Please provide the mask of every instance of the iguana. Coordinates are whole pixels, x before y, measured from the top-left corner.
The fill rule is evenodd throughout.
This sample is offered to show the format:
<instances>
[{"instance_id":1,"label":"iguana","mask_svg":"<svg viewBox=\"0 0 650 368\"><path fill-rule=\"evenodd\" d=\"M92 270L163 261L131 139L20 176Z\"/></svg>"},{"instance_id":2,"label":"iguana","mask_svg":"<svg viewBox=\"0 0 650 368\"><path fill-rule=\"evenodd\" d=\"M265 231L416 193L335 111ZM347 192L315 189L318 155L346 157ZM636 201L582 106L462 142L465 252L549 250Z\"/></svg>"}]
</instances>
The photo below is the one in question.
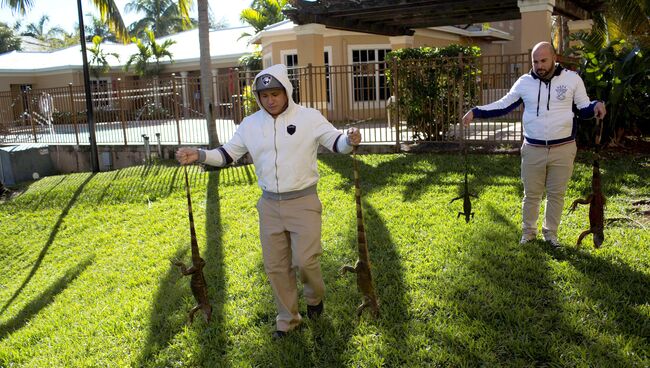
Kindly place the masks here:
<instances>
[{"instance_id":1,"label":"iguana","mask_svg":"<svg viewBox=\"0 0 650 368\"><path fill-rule=\"evenodd\" d=\"M457 197L453 199L449 202L450 204L456 200L463 198L463 212L458 212L457 218L464 214L466 223L469 223L471 216L472 220L474 216L474 212L472 212L472 206L471 202L470 197L478 198L477 196L469 192L468 179L468 173L466 169L465 173L464 186L464 190L461 196Z\"/></svg>"},{"instance_id":2,"label":"iguana","mask_svg":"<svg viewBox=\"0 0 650 368\"><path fill-rule=\"evenodd\" d=\"M592 191L585 199L576 199L570 207L569 212L573 212L576 208L578 204L589 204L589 220L590 228L587 230L581 233L577 241L576 246L579 247L584 237L589 234L593 234L593 241L595 248L599 248L602 244L604 240L604 208L606 199L602 192L601 178L598 159L593 160Z\"/></svg>"},{"instance_id":3,"label":"iguana","mask_svg":"<svg viewBox=\"0 0 650 368\"><path fill-rule=\"evenodd\" d=\"M358 163L356 157L356 147L354 147L352 153L355 190L355 196L357 220L357 233L358 259L354 267L349 265L345 265L339 270L343 274L350 272L355 273L357 277L357 286L362 295L362 303L357 309L357 315L360 317L364 309L369 308L373 317L377 318L379 315L379 307L372 279L367 241L366 240L361 201L361 193Z\"/></svg>"},{"instance_id":4,"label":"iguana","mask_svg":"<svg viewBox=\"0 0 650 368\"><path fill-rule=\"evenodd\" d=\"M209 302L207 291L207 284L202 270L205 265L205 261L201 258L195 231L189 184L186 166L184 168L185 180L185 184L187 195L189 223L190 227L191 243L192 266L188 268L184 263L178 260L173 261L173 264L179 267L184 276L191 275L190 286L194 298L198 304L189 311L189 322L191 325L195 313L200 310L203 312L203 317L208 324L211 318L212 308Z\"/></svg>"}]
</instances>

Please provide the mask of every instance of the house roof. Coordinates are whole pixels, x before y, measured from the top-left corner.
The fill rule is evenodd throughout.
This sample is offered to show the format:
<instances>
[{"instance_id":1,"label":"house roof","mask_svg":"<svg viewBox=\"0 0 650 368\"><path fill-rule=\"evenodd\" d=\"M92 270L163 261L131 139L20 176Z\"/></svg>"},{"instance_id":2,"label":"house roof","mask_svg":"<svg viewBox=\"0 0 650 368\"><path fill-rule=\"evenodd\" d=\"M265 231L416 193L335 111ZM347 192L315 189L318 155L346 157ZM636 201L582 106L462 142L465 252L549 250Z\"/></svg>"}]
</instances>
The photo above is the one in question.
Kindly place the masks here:
<instances>
[{"instance_id":1,"label":"house roof","mask_svg":"<svg viewBox=\"0 0 650 368\"><path fill-rule=\"evenodd\" d=\"M283 12L297 24L319 23L331 28L392 36L413 35L415 29L421 28L511 20L521 18L518 0L397 0L320 0L316 1L296 0L291 2L292 7ZM589 15L588 11L603 5L604 0L555 0L554 12L576 19L586 19Z\"/></svg>"},{"instance_id":2,"label":"house roof","mask_svg":"<svg viewBox=\"0 0 650 368\"><path fill-rule=\"evenodd\" d=\"M511 34L504 31L489 27L485 28L476 26L463 28L452 26L442 26L440 27L432 27L422 28L421 30L428 29L458 35L463 37L480 38L491 41L496 40L511 40L514 38ZM294 27L298 25L289 19L267 26L263 30L252 37L250 41L252 43L260 43L263 37L272 36L295 35ZM327 30L324 36L326 36L333 30L329 30L329 33Z\"/></svg>"},{"instance_id":3,"label":"house roof","mask_svg":"<svg viewBox=\"0 0 650 368\"><path fill-rule=\"evenodd\" d=\"M21 73L52 73L82 69L81 45L76 45L68 48L47 52L25 51L14 51L0 55L0 73L6 74ZM251 53L254 49L254 45L249 44L247 39L239 39L242 33L254 33L253 27L235 27L226 29L210 31L210 54L213 62L236 60L243 55ZM168 39L176 41L169 49L175 64L193 63L198 65L200 56L198 29L191 30L160 38L157 42L163 42ZM105 53L115 53L119 55L119 62L109 56L109 62L114 68L123 66L131 55L137 53L137 47L133 44L124 45L106 42L100 46ZM169 64L169 60L165 59L162 63ZM92 47L90 43L86 47Z\"/></svg>"}]
</instances>

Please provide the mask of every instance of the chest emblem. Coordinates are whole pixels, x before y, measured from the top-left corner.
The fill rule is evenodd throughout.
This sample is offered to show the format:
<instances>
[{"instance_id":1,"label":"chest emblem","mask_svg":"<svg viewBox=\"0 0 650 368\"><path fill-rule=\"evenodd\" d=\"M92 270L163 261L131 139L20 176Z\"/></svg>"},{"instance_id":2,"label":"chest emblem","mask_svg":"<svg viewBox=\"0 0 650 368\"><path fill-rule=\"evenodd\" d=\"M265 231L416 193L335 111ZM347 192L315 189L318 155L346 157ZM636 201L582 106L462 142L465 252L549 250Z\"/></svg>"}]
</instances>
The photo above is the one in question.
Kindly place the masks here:
<instances>
[{"instance_id":1,"label":"chest emblem","mask_svg":"<svg viewBox=\"0 0 650 368\"><path fill-rule=\"evenodd\" d=\"M296 126L292 124L287 126L287 132L289 135L293 135L296 131Z\"/></svg>"},{"instance_id":2,"label":"chest emblem","mask_svg":"<svg viewBox=\"0 0 650 368\"><path fill-rule=\"evenodd\" d=\"M568 90L568 88L564 85L560 85L555 88L556 94L556 98L561 101L566 99L566 94Z\"/></svg>"}]
</instances>

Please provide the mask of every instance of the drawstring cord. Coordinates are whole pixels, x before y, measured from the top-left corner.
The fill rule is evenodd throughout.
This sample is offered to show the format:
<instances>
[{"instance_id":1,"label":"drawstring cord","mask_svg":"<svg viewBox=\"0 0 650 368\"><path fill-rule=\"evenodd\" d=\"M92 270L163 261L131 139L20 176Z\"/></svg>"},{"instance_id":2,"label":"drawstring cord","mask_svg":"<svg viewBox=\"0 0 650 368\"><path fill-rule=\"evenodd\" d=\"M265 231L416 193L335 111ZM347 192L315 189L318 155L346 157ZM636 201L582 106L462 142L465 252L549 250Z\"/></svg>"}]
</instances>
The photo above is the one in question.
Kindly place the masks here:
<instances>
[{"instance_id":1,"label":"drawstring cord","mask_svg":"<svg viewBox=\"0 0 650 368\"><path fill-rule=\"evenodd\" d=\"M542 81L543 80L539 79L538 91L537 102L537 109L536 113L538 117L539 115L539 106L540 102L541 88ZM551 84L551 80L549 80L548 83L544 82L547 87L548 87L547 104L547 111L551 110L550 109L550 98Z\"/></svg>"},{"instance_id":2,"label":"drawstring cord","mask_svg":"<svg viewBox=\"0 0 650 368\"><path fill-rule=\"evenodd\" d=\"M537 116L539 116L539 104L540 100L541 86L541 78L539 81L538 91L537 102Z\"/></svg>"}]
</instances>

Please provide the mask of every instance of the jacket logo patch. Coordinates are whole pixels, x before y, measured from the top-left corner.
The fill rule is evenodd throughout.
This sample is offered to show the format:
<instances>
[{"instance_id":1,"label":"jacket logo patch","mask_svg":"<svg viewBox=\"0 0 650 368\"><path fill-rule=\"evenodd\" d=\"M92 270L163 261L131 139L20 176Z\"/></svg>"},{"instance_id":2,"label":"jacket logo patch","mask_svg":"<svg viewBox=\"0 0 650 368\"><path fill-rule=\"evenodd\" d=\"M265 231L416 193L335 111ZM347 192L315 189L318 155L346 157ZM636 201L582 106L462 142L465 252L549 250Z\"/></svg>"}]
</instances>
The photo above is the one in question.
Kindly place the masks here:
<instances>
[{"instance_id":1,"label":"jacket logo patch","mask_svg":"<svg viewBox=\"0 0 650 368\"><path fill-rule=\"evenodd\" d=\"M568 89L565 85L560 85L555 88L557 100L561 100L559 101L565 100L566 96L566 91L567 93Z\"/></svg>"},{"instance_id":2,"label":"jacket logo patch","mask_svg":"<svg viewBox=\"0 0 650 368\"><path fill-rule=\"evenodd\" d=\"M288 134L293 135L296 131L296 126L292 124L287 126L287 130Z\"/></svg>"}]
</instances>

